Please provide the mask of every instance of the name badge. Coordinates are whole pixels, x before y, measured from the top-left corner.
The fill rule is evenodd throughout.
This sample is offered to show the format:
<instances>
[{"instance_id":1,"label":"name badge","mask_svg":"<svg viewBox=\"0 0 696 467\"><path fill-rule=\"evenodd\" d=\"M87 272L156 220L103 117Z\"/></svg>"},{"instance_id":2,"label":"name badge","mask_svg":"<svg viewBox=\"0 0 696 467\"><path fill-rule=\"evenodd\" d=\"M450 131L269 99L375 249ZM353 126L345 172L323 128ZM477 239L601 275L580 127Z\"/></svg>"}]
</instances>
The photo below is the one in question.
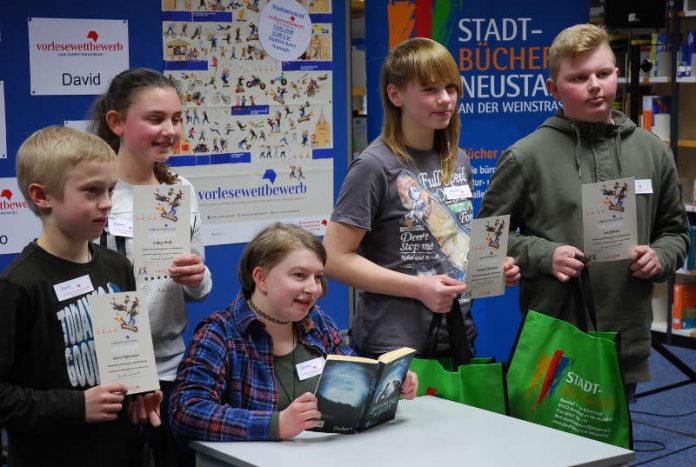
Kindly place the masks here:
<instances>
[{"instance_id":1,"label":"name badge","mask_svg":"<svg viewBox=\"0 0 696 467\"><path fill-rule=\"evenodd\" d=\"M653 194L652 183L652 179L635 179L635 194Z\"/></svg>"},{"instance_id":2,"label":"name badge","mask_svg":"<svg viewBox=\"0 0 696 467\"><path fill-rule=\"evenodd\" d=\"M296 368L298 377L300 381L316 376L322 373L325 362L325 359L322 357L318 357L311 360L296 364Z\"/></svg>"},{"instance_id":3,"label":"name badge","mask_svg":"<svg viewBox=\"0 0 696 467\"><path fill-rule=\"evenodd\" d=\"M62 301L91 292L95 289L88 274L65 282L57 284L53 286L59 301Z\"/></svg>"},{"instance_id":4,"label":"name badge","mask_svg":"<svg viewBox=\"0 0 696 467\"><path fill-rule=\"evenodd\" d=\"M124 237L131 238L133 237L133 222L128 220L118 219L109 217L108 222L108 230L111 235Z\"/></svg>"},{"instance_id":5,"label":"name badge","mask_svg":"<svg viewBox=\"0 0 696 467\"><path fill-rule=\"evenodd\" d=\"M444 187L444 192L448 200L453 200L469 198L473 197L470 187L468 185Z\"/></svg>"}]
</instances>

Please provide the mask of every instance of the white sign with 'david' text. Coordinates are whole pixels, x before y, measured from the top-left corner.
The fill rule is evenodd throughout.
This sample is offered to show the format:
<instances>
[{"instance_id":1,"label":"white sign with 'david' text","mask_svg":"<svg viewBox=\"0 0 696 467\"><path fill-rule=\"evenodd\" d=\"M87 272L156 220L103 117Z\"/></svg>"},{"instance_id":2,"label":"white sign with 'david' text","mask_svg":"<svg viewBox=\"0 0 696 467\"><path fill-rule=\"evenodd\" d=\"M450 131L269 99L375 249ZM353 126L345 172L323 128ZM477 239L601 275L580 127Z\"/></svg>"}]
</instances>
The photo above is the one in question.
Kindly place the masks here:
<instances>
[{"instance_id":1,"label":"white sign with 'david' text","mask_svg":"<svg viewBox=\"0 0 696 467\"><path fill-rule=\"evenodd\" d=\"M94 95L103 93L114 76L129 67L128 42L128 23L124 20L72 19L57 18L28 18L31 95Z\"/></svg>"}]
</instances>

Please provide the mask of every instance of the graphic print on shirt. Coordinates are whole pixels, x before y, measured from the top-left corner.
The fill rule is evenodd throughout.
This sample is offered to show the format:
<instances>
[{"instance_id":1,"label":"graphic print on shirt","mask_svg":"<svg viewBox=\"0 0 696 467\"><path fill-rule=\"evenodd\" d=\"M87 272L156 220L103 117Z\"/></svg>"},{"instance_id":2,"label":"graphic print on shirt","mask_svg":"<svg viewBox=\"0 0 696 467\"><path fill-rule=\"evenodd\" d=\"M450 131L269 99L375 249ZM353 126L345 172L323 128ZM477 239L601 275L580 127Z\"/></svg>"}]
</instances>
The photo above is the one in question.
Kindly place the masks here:
<instances>
[{"instance_id":1,"label":"graphic print on shirt","mask_svg":"<svg viewBox=\"0 0 696 467\"><path fill-rule=\"evenodd\" d=\"M430 176L424 172L419 174L418 179L404 170L397 178L397 189L403 205L407 212L400 222L400 252L402 261L413 266L417 275L429 275L445 273L458 280L463 280L466 270L469 247L470 227L473 211L464 169L460 168L448 185L442 186L441 171L437 170Z\"/></svg>"},{"instance_id":2,"label":"graphic print on shirt","mask_svg":"<svg viewBox=\"0 0 696 467\"><path fill-rule=\"evenodd\" d=\"M89 305L92 294L101 294L117 293L121 291L117 285L109 282L107 285L108 291L99 286L95 291L83 296L57 312L57 317L60 322L63 332L65 348L64 354L69 381L73 387L92 387L100 383L91 319L89 315Z\"/></svg>"}]
</instances>

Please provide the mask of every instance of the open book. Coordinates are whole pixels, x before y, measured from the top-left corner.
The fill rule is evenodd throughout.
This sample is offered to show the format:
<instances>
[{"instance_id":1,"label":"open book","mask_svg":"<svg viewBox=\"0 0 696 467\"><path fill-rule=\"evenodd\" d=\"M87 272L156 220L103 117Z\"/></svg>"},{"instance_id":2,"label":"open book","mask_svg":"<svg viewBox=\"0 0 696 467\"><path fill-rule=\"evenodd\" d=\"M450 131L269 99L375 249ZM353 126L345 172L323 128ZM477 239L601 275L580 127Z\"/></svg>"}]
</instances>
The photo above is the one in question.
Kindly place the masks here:
<instances>
[{"instance_id":1,"label":"open book","mask_svg":"<svg viewBox=\"0 0 696 467\"><path fill-rule=\"evenodd\" d=\"M384 354L377 359L350 356L328 355L327 359L315 393L321 415L316 431L343 433L352 433L366 429L394 418L401 391L401 386L415 353L414 349L403 347Z\"/></svg>"}]
</instances>

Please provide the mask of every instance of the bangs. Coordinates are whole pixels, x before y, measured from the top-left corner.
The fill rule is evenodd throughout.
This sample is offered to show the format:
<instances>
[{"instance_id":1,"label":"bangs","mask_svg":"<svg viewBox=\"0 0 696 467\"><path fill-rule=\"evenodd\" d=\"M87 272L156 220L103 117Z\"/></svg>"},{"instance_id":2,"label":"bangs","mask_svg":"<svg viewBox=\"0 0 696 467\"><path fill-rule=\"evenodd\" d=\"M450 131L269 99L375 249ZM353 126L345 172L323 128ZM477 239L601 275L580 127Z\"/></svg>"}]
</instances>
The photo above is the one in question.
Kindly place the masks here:
<instances>
[{"instance_id":1,"label":"bangs","mask_svg":"<svg viewBox=\"0 0 696 467\"><path fill-rule=\"evenodd\" d=\"M413 38L399 45L387 58L384 64L382 86L385 92L387 84L393 84L398 88L402 88L410 82L415 80L424 85L432 84L435 80L456 87L458 98L462 95L461 78L455 62L448 50L441 44L431 39L421 38Z\"/></svg>"},{"instance_id":2,"label":"bangs","mask_svg":"<svg viewBox=\"0 0 696 467\"><path fill-rule=\"evenodd\" d=\"M448 85L452 85L456 88L458 97L461 97L462 93L461 77L454 61L450 53L443 47L441 46L429 51L424 50L420 50L413 56L413 60L409 63L410 75L416 79L422 84L431 84L435 81L439 81Z\"/></svg>"}]
</instances>

